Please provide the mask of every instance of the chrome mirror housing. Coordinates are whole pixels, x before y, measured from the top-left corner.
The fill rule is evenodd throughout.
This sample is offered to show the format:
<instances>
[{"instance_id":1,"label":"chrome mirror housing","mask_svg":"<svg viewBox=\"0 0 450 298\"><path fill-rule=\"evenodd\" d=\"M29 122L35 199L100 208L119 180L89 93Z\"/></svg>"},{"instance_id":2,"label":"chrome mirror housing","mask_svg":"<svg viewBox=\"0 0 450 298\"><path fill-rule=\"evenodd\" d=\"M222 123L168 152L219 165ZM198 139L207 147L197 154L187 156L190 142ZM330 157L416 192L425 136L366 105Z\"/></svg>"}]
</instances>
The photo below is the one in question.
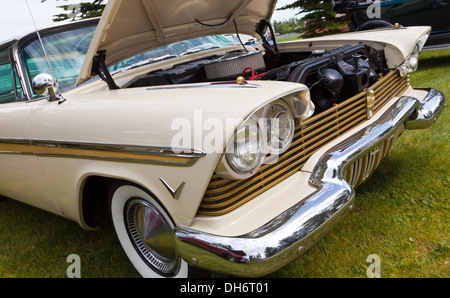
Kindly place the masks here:
<instances>
[{"instance_id":1,"label":"chrome mirror housing","mask_svg":"<svg viewBox=\"0 0 450 298\"><path fill-rule=\"evenodd\" d=\"M40 95L48 95L49 97L49 101L51 101L58 100L57 95L56 97L55 91L58 87L57 82L52 75L44 73L43 73L34 77L33 81L32 82L32 87L33 91Z\"/></svg>"}]
</instances>

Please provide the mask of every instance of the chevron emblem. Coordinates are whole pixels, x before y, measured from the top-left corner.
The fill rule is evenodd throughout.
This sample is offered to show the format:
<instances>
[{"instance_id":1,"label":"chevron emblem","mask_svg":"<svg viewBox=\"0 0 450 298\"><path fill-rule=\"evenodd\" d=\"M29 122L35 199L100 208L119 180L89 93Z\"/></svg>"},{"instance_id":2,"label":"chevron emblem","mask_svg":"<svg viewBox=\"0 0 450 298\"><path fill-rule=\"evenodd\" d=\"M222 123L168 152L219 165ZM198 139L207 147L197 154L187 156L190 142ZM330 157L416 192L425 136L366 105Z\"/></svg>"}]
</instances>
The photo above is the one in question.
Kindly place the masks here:
<instances>
[{"instance_id":1,"label":"chevron emblem","mask_svg":"<svg viewBox=\"0 0 450 298\"><path fill-rule=\"evenodd\" d=\"M186 182L184 181L180 184L176 190L173 189L164 179L160 177L160 180L172 196L176 201L179 197L184 186Z\"/></svg>"}]
</instances>

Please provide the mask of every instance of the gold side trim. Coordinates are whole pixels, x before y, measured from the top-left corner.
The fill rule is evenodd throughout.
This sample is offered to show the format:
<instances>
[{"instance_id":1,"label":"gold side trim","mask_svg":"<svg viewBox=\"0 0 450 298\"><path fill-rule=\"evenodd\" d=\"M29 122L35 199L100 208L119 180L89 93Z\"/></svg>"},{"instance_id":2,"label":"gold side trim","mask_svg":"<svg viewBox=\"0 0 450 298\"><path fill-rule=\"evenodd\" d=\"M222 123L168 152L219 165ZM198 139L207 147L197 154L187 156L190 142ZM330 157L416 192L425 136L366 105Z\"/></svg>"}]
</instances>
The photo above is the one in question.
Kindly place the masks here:
<instances>
[{"instance_id":1,"label":"gold side trim","mask_svg":"<svg viewBox=\"0 0 450 298\"><path fill-rule=\"evenodd\" d=\"M164 147L153 147L120 145L84 143L32 140L8 139L0 139L0 154L26 154L47 157L75 158L105 160L108 161L129 162L142 163L179 166L191 166L201 157L206 154L198 150L186 149L180 149L180 153L175 153L172 149Z\"/></svg>"}]
</instances>

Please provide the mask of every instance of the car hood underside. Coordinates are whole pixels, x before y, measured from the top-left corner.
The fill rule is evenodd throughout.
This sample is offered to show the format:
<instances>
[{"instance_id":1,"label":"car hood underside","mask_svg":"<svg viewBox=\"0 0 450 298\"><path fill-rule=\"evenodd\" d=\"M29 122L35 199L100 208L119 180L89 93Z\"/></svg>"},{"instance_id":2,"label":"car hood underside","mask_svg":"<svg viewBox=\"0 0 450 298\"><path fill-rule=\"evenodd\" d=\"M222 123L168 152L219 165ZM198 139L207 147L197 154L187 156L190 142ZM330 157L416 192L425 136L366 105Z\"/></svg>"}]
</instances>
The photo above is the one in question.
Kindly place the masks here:
<instances>
[{"instance_id":1,"label":"car hood underside","mask_svg":"<svg viewBox=\"0 0 450 298\"><path fill-rule=\"evenodd\" d=\"M110 66L122 60L133 56L145 51L182 40L203 36L236 32L235 24L239 29L239 33L247 34L255 36L255 27L261 19L270 20L276 4L277 0L198 0L194 1L178 0L109 0L103 14L94 36L78 79L77 85L91 78L92 61L99 51L106 51L106 65Z\"/></svg>"}]
</instances>

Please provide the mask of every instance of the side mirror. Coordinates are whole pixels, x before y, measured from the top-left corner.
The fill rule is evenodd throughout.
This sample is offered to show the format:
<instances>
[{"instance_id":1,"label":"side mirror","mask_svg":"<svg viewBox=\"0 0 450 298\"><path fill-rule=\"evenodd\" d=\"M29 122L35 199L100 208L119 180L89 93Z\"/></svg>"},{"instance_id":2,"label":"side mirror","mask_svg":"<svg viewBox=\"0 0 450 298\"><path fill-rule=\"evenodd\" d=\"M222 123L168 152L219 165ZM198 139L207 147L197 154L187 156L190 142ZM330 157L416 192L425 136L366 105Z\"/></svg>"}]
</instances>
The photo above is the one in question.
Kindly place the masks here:
<instances>
[{"instance_id":1,"label":"side mirror","mask_svg":"<svg viewBox=\"0 0 450 298\"><path fill-rule=\"evenodd\" d=\"M33 81L32 82L32 88L37 94L42 95L48 95L49 97L48 101L52 101L59 100L59 97L56 96L55 91L58 88L57 83L55 79L51 75L44 73L43 73L34 77Z\"/></svg>"}]
</instances>

